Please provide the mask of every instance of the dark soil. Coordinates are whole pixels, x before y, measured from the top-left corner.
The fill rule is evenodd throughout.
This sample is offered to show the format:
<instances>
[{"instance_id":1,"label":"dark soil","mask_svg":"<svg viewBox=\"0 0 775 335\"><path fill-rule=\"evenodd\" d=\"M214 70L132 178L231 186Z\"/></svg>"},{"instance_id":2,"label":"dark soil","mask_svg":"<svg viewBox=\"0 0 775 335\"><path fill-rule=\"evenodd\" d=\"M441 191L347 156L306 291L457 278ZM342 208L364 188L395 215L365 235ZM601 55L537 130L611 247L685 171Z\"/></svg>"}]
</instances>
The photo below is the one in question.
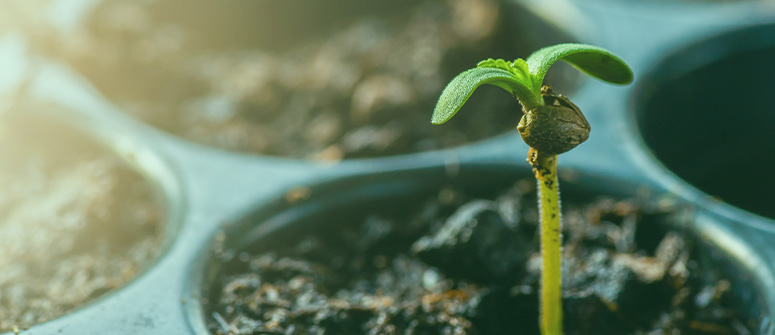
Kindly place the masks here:
<instances>
[{"instance_id":1,"label":"dark soil","mask_svg":"<svg viewBox=\"0 0 775 335\"><path fill-rule=\"evenodd\" d=\"M487 334L538 334L538 300L540 272L536 203L533 181L524 181L492 200L471 198L457 190L445 189L408 215L374 215L361 219L326 218L339 226L321 228L318 233L298 236L297 242L262 252L236 252L218 244L214 252L220 273L205 302L208 328L214 334L405 334ZM681 231L689 212L642 201L602 198L589 203L575 203L567 199L563 213L564 251L563 275L566 334L751 334L755 324L738 316L731 307L731 284L706 257L701 257L693 238Z\"/></svg>"},{"instance_id":2,"label":"dark soil","mask_svg":"<svg viewBox=\"0 0 775 335\"><path fill-rule=\"evenodd\" d=\"M330 2L241 0L215 6L210 1L106 1L100 4L78 29L43 44L47 54L65 59L124 111L154 126L199 143L242 152L322 160L382 156L453 147L513 130L521 116L521 108L514 98L497 87L482 87L454 120L443 128L430 125L430 116L441 91L451 78L485 58L521 58L540 47L566 40L544 24L531 22L511 3L492 0L398 1L388 3L341 0ZM565 94L575 81L576 73L561 65L547 80ZM530 25L531 34L525 32L523 25Z\"/></svg>"},{"instance_id":3,"label":"dark soil","mask_svg":"<svg viewBox=\"0 0 775 335\"><path fill-rule=\"evenodd\" d=\"M0 332L20 329L58 317L124 284L148 265L158 251L162 234L162 209L154 195L153 188L138 174L124 164L120 159L69 129L36 118L0 111ZM30 113L26 105L21 113Z\"/></svg>"}]
</instances>

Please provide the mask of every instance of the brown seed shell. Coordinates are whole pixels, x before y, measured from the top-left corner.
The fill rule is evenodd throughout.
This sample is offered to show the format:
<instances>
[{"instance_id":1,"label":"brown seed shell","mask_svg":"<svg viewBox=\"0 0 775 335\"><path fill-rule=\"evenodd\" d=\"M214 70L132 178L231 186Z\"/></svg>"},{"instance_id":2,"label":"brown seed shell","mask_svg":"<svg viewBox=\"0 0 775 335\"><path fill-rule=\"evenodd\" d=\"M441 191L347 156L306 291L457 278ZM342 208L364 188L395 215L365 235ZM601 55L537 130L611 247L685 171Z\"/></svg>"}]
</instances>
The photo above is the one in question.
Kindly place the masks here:
<instances>
[{"instance_id":1,"label":"brown seed shell","mask_svg":"<svg viewBox=\"0 0 775 335\"><path fill-rule=\"evenodd\" d=\"M545 154L556 155L569 151L588 139L591 127L579 108L563 95L553 93L549 88L545 87L542 91L545 104L527 111L523 109L524 114L517 128L525 142L531 147Z\"/></svg>"}]
</instances>

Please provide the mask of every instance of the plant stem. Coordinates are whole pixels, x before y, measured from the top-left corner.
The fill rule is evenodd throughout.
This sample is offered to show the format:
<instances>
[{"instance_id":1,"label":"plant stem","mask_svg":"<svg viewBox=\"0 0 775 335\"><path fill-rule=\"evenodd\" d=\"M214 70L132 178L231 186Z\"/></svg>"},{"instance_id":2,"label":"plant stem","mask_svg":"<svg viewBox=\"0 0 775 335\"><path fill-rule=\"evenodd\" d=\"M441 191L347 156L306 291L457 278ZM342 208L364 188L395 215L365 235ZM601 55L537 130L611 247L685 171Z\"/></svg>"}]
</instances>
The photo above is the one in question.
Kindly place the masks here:
<instances>
[{"instance_id":1,"label":"plant stem","mask_svg":"<svg viewBox=\"0 0 775 335\"><path fill-rule=\"evenodd\" d=\"M541 93L541 87L540 85L538 91L533 90L521 92L513 92L513 96L519 101L523 108L523 113L528 110L534 109L545 104L544 101L543 96Z\"/></svg>"},{"instance_id":2,"label":"plant stem","mask_svg":"<svg viewBox=\"0 0 775 335\"><path fill-rule=\"evenodd\" d=\"M528 160L533 167L534 173L538 183L538 190L540 217L541 252L543 264L540 308L541 330L543 335L563 335L562 318L561 256L560 206L559 189L556 170L557 164L557 155L545 155L531 148L528 155Z\"/></svg>"}]
</instances>

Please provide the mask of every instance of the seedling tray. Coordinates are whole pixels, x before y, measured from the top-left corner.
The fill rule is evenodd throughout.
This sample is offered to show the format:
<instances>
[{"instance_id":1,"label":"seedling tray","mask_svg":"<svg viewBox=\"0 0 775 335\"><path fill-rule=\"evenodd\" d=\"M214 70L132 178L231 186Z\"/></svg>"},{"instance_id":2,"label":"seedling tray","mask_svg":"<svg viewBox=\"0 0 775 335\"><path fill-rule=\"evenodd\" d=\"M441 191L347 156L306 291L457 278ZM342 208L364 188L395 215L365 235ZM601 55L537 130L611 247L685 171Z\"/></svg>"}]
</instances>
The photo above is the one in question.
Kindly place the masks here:
<instances>
[{"instance_id":1,"label":"seedling tray","mask_svg":"<svg viewBox=\"0 0 775 335\"><path fill-rule=\"evenodd\" d=\"M724 143L711 141L713 133L731 127L745 141L747 135L757 144L737 147L750 155L772 156L772 142L754 138L758 122L746 119L748 104L740 110L715 109L713 105L701 105L702 110L684 114L669 109L672 102L686 109L682 96L693 97L682 90L677 98L660 89L695 85L707 90L719 63L734 57L775 53L775 12L763 2L720 3L716 2L654 1L635 2L596 0L570 4L560 1L529 1L520 5L540 20L570 33L577 42L596 44L613 51L629 62L637 76L634 86L611 87L586 78L571 96L583 109L594 131L586 144L560 157L560 174L564 187L629 196L647 188L654 195L673 194L675 199L688 202L697 208L692 228L732 277L733 291L740 300L740 312L758 321L757 334L775 334L775 220L755 213L762 208L751 204L768 195L728 188L706 190L713 185L694 177L693 170L724 160L713 155ZM407 194L490 167L513 169L515 178L528 175L527 148L515 132L452 149L369 159L344 160L335 164L237 153L191 143L137 121L123 113L80 75L63 64L30 57L28 82L22 93L27 98L54 103L68 111L49 115L66 125L77 128L119 155L156 185L166 202L166 225L164 249L156 262L125 286L61 317L23 331L30 334L206 334L205 321L207 310L201 306L202 288L211 279L208 262L212 244L221 235L240 244L328 205L376 195ZM754 57L749 61L723 63L752 75L760 71L771 71L771 62ZM742 173L760 175L765 190L773 184L770 171L762 162L745 171L724 170L729 175ZM709 157L697 165L700 157L684 156L668 151L684 145ZM771 75L752 78L750 84L771 90L775 85ZM734 96L750 99L747 83L735 83L740 87ZM710 119L698 123L708 131L691 131L702 116ZM704 136L708 147L692 141ZM677 136L686 130L693 138ZM265 221L260 227L247 223ZM720 199L734 199L734 205Z\"/></svg>"}]
</instances>

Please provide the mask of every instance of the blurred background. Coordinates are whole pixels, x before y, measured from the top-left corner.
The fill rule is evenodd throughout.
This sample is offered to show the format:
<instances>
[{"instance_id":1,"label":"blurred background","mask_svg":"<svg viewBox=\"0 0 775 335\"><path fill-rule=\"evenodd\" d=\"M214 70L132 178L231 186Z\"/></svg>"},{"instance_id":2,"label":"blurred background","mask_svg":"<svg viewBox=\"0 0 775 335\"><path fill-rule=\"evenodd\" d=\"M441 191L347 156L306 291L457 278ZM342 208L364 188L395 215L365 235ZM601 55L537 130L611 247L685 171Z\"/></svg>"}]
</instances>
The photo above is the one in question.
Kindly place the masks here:
<instances>
[{"instance_id":1,"label":"blurred background","mask_svg":"<svg viewBox=\"0 0 775 335\"><path fill-rule=\"evenodd\" d=\"M565 33L526 14L508 1L482 0L364 2L347 0L330 3L299 1L230 1L222 5L204 1L58 1L16 4L10 14L24 30L30 52L70 65L124 112L154 127L205 145L242 152L318 160L336 161L346 158L374 157L452 147L511 130L520 118L519 107L507 93L485 86L468 107L474 113L461 113L461 119L445 129L432 128L427 121L441 89L454 75L488 57L512 59L526 56L538 47L572 39ZM572 87L576 75L571 72L554 71L559 88ZM511 108L513 113L490 112Z\"/></svg>"},{"instance_id":2,"label":"blurred background","mask_svg":"<svg viewBox=\"0 0 775 335\"><path fill-rule=\"evenodd\" d=\"M189 141L234 152L334 162L349 158L379 157L453 147L512 131L520 117L520 107L508 93L493 87L483 87L457 119L445 128L431 127L429 119L439 93L454 75L488 57L511 59L524 56L541 46L571 40L568 34L532 16L511 2L488 0L415 1L368 2L352 0L329 2L244 0L224 2L200 1L33 0L4 3L0 8L0 269L0 331L10 331L52 319L127 283L159 254L164 234L165 204L155 184L113 152L110 145L82 130L81 120L65 106L37 99L41 84L63 100L79 98L66 86L36 78L42 68L55 63L79 83L135 121ZM580 76L566 68L551 73L559 89L571 93Z\"/></svg>"}]
</instances>

